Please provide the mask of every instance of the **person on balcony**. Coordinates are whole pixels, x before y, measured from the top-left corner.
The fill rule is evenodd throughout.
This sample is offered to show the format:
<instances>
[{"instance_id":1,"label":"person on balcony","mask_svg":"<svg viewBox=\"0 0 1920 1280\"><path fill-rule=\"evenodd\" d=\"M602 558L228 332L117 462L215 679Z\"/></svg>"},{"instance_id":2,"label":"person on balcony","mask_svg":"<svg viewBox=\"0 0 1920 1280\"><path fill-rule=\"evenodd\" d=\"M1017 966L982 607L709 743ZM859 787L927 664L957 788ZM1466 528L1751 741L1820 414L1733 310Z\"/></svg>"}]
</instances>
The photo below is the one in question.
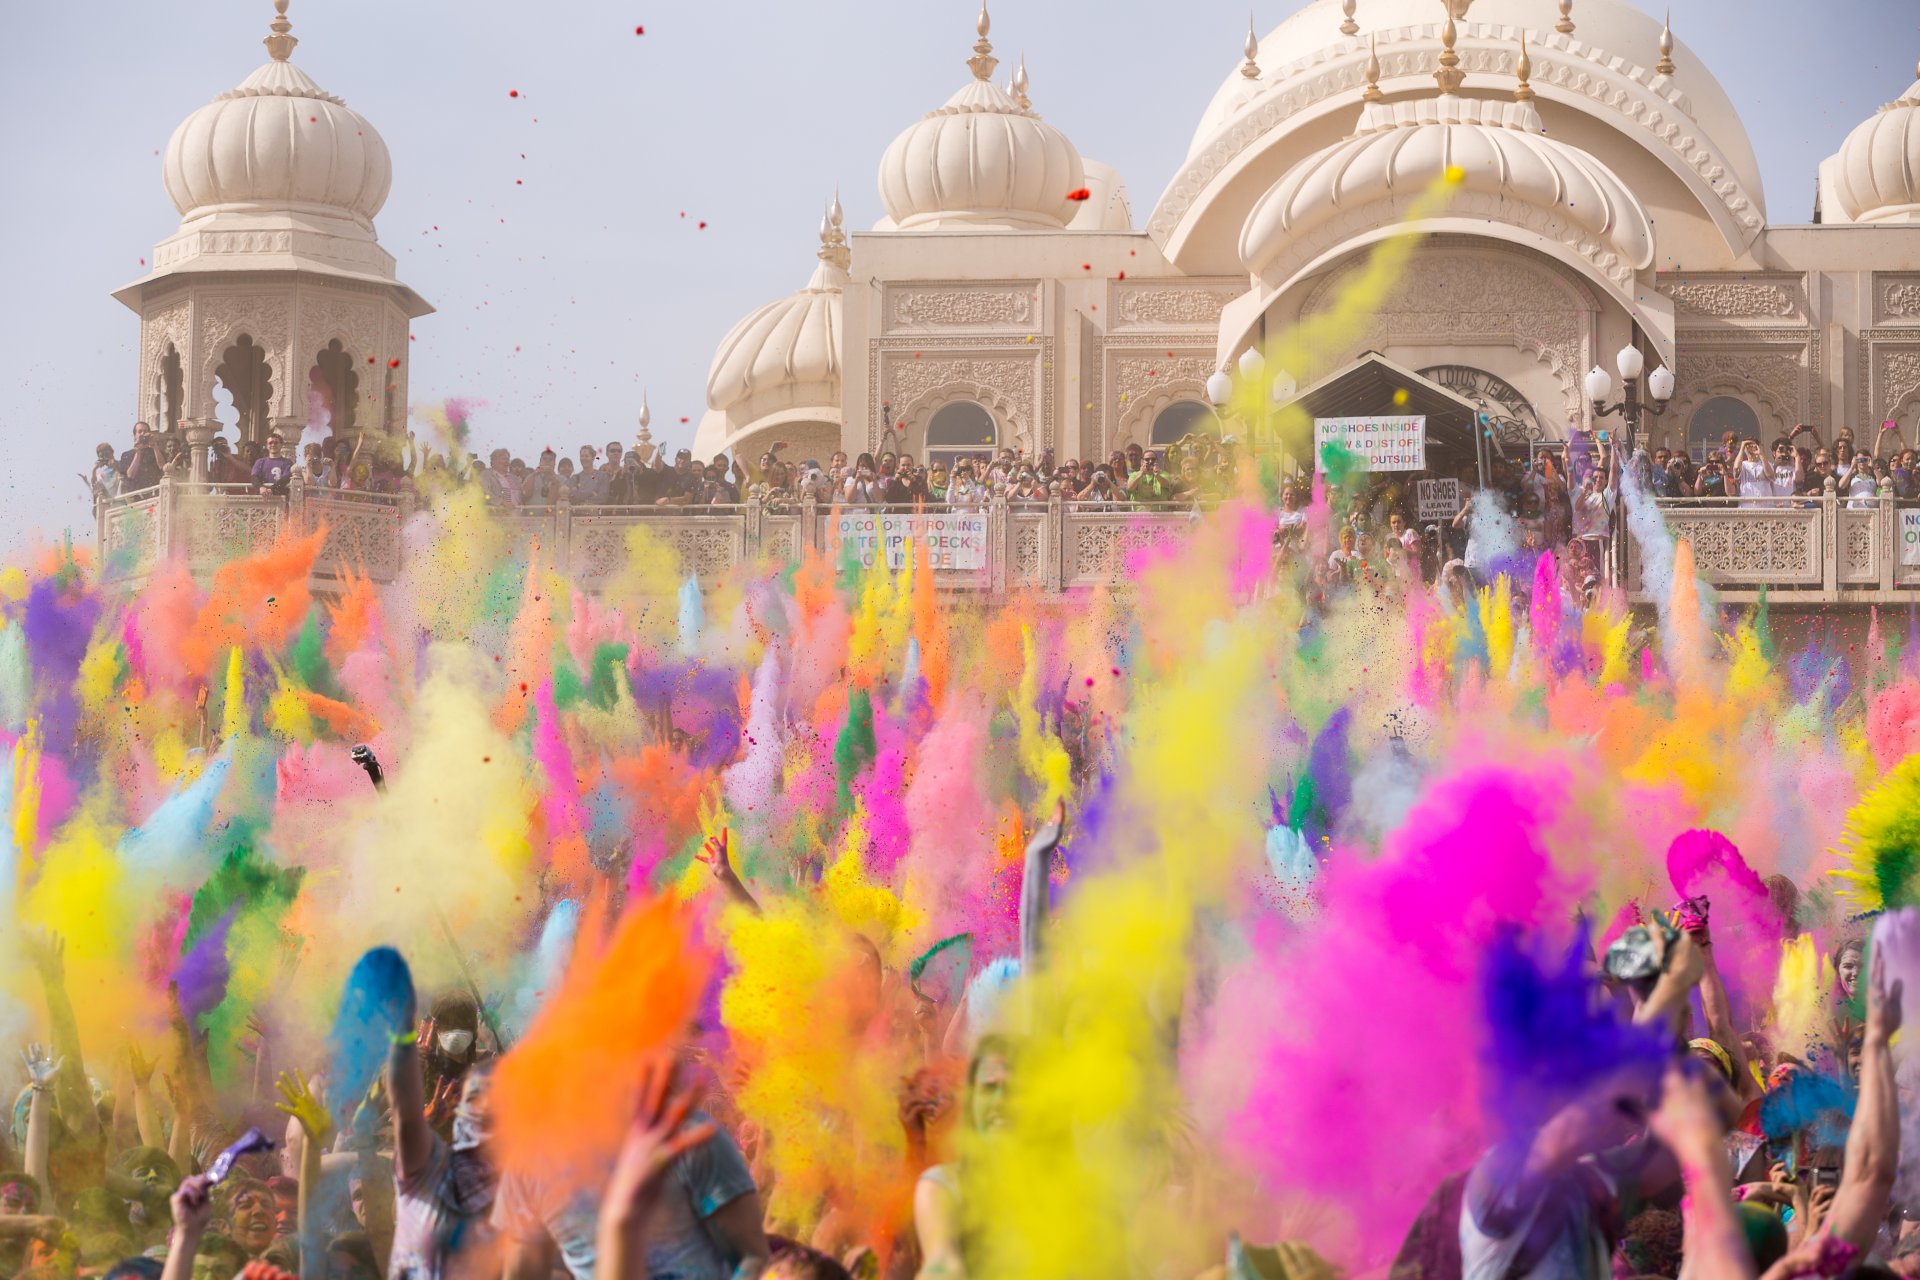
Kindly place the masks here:
<instances>
[{"instance_id":1,"label":"person on balcony","mask_svg":"<svg viewBox=\"0 0 1920 1280\"><path fill-rule=\"evenodd\" d=\"M145 422L135 422L133 430L133 446L119 456L118 469L123 478L125 491L135 491L158 484L161 474L150 425ZM145 454L144 464L140 461L143 450Z\"/></svg>"},{"instance_id":2,"label":"person on balcony","mask_svg":"<svg viewBox=\"0 0 1920 1280\"><path fill-rule=\"evenodd\" d=\"M556 469L557 453L549 446L541 451L536 468L527 475L520 488L522 506L550 506L556 503L564 484Z\"/></svg>"},{"instance_id":3,"label":"person on balcony","mask_svg":"<svg viewBox=\"0 0 1920 1280\"><path fill-rule=\"evenodd\" d=\"M1742 443L1739 461L1735 472L1736 488L1744 506L1774 505L1772 500L1793 496L1804 477L1805 465L1798 455L1790 438L1782 435L1773 442L1771 462L1763 455L1758 440L1748 439Z\"/></svg>"},{"instance_id":4,"label":"person on balcony","mask_svg":"<svg viewBox=\"0 0 1920 1280\"><path fill-rule=\"evenodd\" d=\"M517 487L513 484L510 471L511 457L509 451L503 448L497 448L491 451L488 462L480 478L482 491L489 505L501 508L511 508L519 505L519 495Z\"/></svg>"},{"instance_id":5,"label":"person on balcony","mask_svg":"<svg viewBox=\"0 0 1920 1280\"><path fill-rule=\"evenodd\" d=\"M265 455L252 466L250 474L251 482L261 494L286 495L295 462L288 455L281 435L275 430L267 436Z\"/></svg>"},{"instance_id":6,"label":"person on balcony","mask_svg":"<svg viewBox=\"0 0 1920 1280\"><path fill-rule=\"evenodd\" d=\"M1854 453L1845 471L1838 477L1838 488L1845 498L1850 509L1870 509L1875 505L1877 486L1875 459L1866 455Z\"/></svg>"},{"instance_id":7,"label":"person on balcony","mask_svg":"<svg viewBox=\"0 0 1920 1280\"><path fill-rule=\"evenodd\" d=\"M210 444L208 478L213 484L228 485L242 485L248 483L250 479L248 471L232 453L230 443L223 435L214 437Z\"/></svg>"},{"instance_id":8,"label":"person on balcony","mask_svg":"<svg viewBox=\"0 0 1920 1280\"><path fill-rule=\"evenodd\" d=\"M122 490L123 480L111 443L102 442L96 446L95 462L89 474L81 478L87 483L95 505L118 497Z\"/></svg>"},{"instance_id":9,"label":"person on balcony","mask_svg":"<svg viewBox=\"0 0 1920 1280\"><path fill-rule=\"evenodd\" d=\"M1727 471L1724 459L1719 450L1709 452L1702 465L1692 487L1692 493L1694 497L1723 499L1729 496Z\"/></svg>"},{"instance_id":10,"label":"person on balcony","mask_svg":"<svg viewBox=\"0 0 1920 1280\"><path fill-rule=\"evenodd\" d=\"M604 505L608 500L609 473L597 467L598 452L592 445L581 445L578 452L579 460L578 469L572 479L572 499L575 504Z\"/></svg>"}]
</instances>

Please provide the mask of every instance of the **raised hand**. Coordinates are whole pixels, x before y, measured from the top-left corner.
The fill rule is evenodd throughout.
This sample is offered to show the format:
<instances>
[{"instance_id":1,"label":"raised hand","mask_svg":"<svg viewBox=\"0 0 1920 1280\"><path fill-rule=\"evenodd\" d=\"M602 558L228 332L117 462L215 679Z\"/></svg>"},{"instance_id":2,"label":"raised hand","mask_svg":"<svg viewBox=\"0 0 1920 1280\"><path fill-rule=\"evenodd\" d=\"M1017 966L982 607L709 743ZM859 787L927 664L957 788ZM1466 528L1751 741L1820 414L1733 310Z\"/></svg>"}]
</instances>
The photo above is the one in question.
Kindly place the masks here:
<instances>
[{"instance_id":1,"label":"raised hand","mask_svg":"<svg viewBox=\"0 0 1920 1280\"><path fill-rule=\"evenodd\" d=\"M446 1122L457 1107L460 1095L459 1081L449 1078L441 1081L435 1090L425 1109L425 1117L429 1125L437 1128Z\"/></svg>"},{"instance_id":2,"label":"raised hand","mask_svg":"<svg viewBox=\"0 0 1920 1280\"><path fill-rule=\"evenodd\" d=\"M137 1045L130 1045L128 1050L129 1066L133 1082L136 1087L148 1086L157 1067L157 1060L147 1058Z\"/></svg>"},{"instance_id":3,"label":"raised hand","mask_svg":"<svg viewBox=\"0 0 1920 1280\"><path fill-rule=\"evenodd\" d=\"M730 859L730 829L723 827L719 835L709 835L704 841L700 851L695 856L697 860L709 866L716 879L724 883L737 881L738 877Z\"/></svg>"},{"instance_id":4,"label":"raised hand","mask_svg":"<svg viewBox=\"0 0 1920 1280\"><path fill-rule=\"evenodd\" d=\"M32 1042L22 1052L22 1059L29 1078L30 1085L33 1090L43 1092L51 1088L55 1077L64 1065L64 1057L56 1059L44 1045Z\"/></svg>"},{"instance_id":5,"label":"raised hand","mask_svg":"<svg viewBox=\"0 0 1920 1280\"><path fill-rule=\"evenodd\" d=\"M322 1145L333 1131L332 1117L321 1099L312 1090L308 1079L297 1071L280 1073L275 1084L283 1101L274 1105L277 1110L292 1117L301 1125L309 1142Z\"/></svg>"},{"instance_id":6,"label":"raised hand","mask_svg":"<svg viewBox=\"0 0 1920 1280\"><path fill-rule=\"evenodd\" d=\"M711 1139L717 1130L711 1121L684 1128L695 1101L693 1091L677 1088L677 1071L670 1057L663 1055L648 1059L641 1068L638 1109L629 1127L602 1200L602 1216L620 1222L634 1224L646 1221L658 1203L668 1169L679 1155Z\"/></svg>"},{"instance_id":7,"label":"raised hand","mask_svg":"<svg viewBox=\"0 0 1920 1280\"><path fill-rule=\"evenodd\" d=\"M1884 953L1876 949L1871 962L1866 1032L1869 1039L1885 1045L1900 1028L1903 1020L1903 981L1897 980L1889 981L1886 974Z\"/></svg>"},{"instance_id":8,"label":"raised hand","mask_svg":"<svg viewBox=\"0 0 1920 1280\"><path fill-rule=\"evenodd\" d=\"M208 1180L203 1174L185 1178L169 1200L174 1228L181 1233L198 1237L204 1233L211 1220L213 1207Z\"/></svg>"},{"instance_id":9,"label":"raised hand","mask_svg":"<svg viewBox=\"0 0 1920 1280\"><path fill-rule=\"evenodd\" d=\"M65 938L57 932L39 933L29 932L26 937L25 944L29 957L46 983L50 985L59 985L64 979Z\"/></svg>"}]
</instances>

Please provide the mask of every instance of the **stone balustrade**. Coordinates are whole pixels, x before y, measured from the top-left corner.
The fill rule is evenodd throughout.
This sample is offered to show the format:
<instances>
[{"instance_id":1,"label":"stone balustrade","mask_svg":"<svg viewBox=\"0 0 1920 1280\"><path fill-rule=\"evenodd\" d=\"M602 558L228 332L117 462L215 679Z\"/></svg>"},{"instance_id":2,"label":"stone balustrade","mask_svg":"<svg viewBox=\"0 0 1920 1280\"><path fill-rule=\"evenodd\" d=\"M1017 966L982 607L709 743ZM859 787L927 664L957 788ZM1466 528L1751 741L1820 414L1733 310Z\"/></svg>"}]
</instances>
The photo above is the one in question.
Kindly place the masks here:
<instances>
[{"instance_id":1,"label":"stone balustrade","mask_svg":"<svg viewBox=\"0 0 1920 1280\"><path fill-rule=\"evenodd\" d=\"M1183 540L1197 518L1192 508L1178 505L1145 510L1066 502L1057 493L1044 502L1020 504L997 500L975 507L925 510L836 508L812 502L767 503L755 491L740 505L720 507L620 507L562 504L501 512L499 518L521 544L539 543L546 555L578 585L593 591L624 565L636 526L678 554L682 567L710 586L737 565L762 562L797 563L808 546L835 559L848 541L865 560L884 553L898 564L908 535L928 544L939 588L956 591L1063 591L1120 583L1129 557L1143 549L1172 546ZM386 583L400 574L406 555L401 529L416 505L409 497L317 490L293 482L286 496L260 495L250 487L167 481L153 488L102 503L97 511L97 546L108 580L137 584L167 558L177 558L202 577L227 561L267 549L284 531L301 536L322 528L327 535L313 574L319 588L353 573Z\"/></svg>"},{"instance_id":2,"label":"stone balustrade","mask_svg":"<svg viewBox=\"0 0 1920 1280\"><path fill-rule=\"evenodd\" d=\"M1662 499L1658 504L1672 535L1690 544L1698 577L1715 588L1724 603L1754 603L1764 589L1770 601L1786 604L1903 603L1920 601L1920 503L1885 497L1847 499L1829 490L1826 494L1786 499ZM1634 604L1652 603L1638 546L1627 538L1627 589Z\"/></svg>"}]
</instances>

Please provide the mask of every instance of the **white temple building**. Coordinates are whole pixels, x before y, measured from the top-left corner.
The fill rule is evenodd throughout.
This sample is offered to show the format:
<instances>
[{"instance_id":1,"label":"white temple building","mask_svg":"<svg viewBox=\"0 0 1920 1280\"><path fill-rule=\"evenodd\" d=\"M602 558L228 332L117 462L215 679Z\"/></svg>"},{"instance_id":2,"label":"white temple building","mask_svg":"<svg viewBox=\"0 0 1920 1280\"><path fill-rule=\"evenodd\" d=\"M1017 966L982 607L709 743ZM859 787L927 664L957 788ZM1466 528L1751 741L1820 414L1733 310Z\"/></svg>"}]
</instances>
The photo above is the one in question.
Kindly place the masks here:
<instances>
[{"instance_id":1,"label":"white temple building","mask_svg":"<svg viewBox=\"0 0 1920 1280\"><path fill-rule=\"evenodd\" d=\"M1868 442L1886 419L1920 430L1920 82L1855 129L1820 170L1816 225L1770 226L1754 149L1726 91L1669 29L1623 0L1314 0L1258 41L1253 34L1196 128L1186 158L1139 226L1121 174L1086 158L1034 108L1024 62L1001 84L985 11L957 92L899 135L879 161L878 185L888 216L848 237L837 198L822 223L821 262L803 288L752 313L722 340L713 362L695 452L758 451L784 438L794 458L895 448L918 454L995 446L1100 458L1125 445L1171 442L1212 417L1207 386L1249 349L1290 333L1296 368L1265 371L1281 399L1374 353L1486 413L1505 449L1539 447L1594 425L1584 375L1628 344L1677 375L1669 412L1650 424L1651 443L1700 448L1729 428L1771 437L1806 422L1827 436L1844 424ZM1406 231L1425 238L1382 297L1356 297L1370 249ZM1450 197L1432 194L1450 168L1458 170Z\"/></svg>"}]
</instances>

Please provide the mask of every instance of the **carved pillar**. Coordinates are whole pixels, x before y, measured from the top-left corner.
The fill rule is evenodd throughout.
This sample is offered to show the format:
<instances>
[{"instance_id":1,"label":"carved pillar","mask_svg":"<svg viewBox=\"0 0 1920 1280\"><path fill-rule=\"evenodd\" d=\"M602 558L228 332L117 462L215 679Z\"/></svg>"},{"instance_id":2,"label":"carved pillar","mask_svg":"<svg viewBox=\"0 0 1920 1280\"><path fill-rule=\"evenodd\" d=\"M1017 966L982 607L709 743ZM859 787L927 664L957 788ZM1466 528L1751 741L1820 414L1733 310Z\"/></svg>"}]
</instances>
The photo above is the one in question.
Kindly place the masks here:
<instances>
[{"instance_id":1,"label":"carved pillar","mask_svg":"<svg viewBox=\"0 0 1920 1280\"><path fill-rule=\"evenodd\" d=\"M1836 598L1838 586L1838 566L1840 558L1837 483L1835 477L1827 476L1820 500L1820 569L1823 594L1830 600Z\"/></svg>"},{"instance_id":2,"label":"carved pillar","mask_svg":"<svg viewBox=\"0 0 1920 1280\"><path fill-rule=\"evenodd\" d=\"M819 524L819 504L812 490L804 492L800 510L800 524L796 540L796 554L804 558L804 549L820 550Z\"/></svg>"},{"instance_id":3,"label":"carved pillar","mask_svg":"<svg viewBox=\"0 0 1920 1280\"><path fill-rule=\"evenodd\" d=\"M1008 584L1011 553L1011 534L1010 507L1004 495L995 495L990 501L987 512L988 532L988 559L991 591L1004 594Z\"/></svg>"},{"instance_id":4,"label":"carved pillar","mask_svg":"<svg viewBox=\"0 0 1920 1280\"><path fill-rule=\"evenodd\" d=\"M1891 592L1896 585L1901 548L1899 518L1891 492L1883 487L1876 497L1874 512L1874 539L1878 552L1876 565L1878 572L1878 588L1884 592Z\"/></svg>"},{"instance_id":5,"label":"carved pillar","mask_svg":"<svg viewBox=\"0 0 1920 1280\"><path fill-rule=\"evenodd\" d=\"M296 463L300 461L300 452L302 437L307 425L305 419L291 416L275 416L268 419L270 431L278 433L282 438L289 455Z\"/></svg>"},{"instance_id":6,"label":"carved pillar","mask_svg":"<svg viewBox=\"0 0 1920 1280\"><path fill-rule=\"evenodd\" d=\"M1063 550L1067 544L1065 533L1066 509L1061 481L1050 481L1046 516L1041 533L1040 548L1040 574L1042 591L1057 592L1063 590L1064 558Z\"/></svg>"},{"instance_id":7,"label":"carved pillar","mask_svg":"<svg viewBox=\"0 0 1920 1280\"><path fill-rule=\"evenodd\" d=\"M757 484L748 486L744 515L744 553L748 562L758 561L762 553L764 529L764 488Z\"/></svg>"},{"instance_id":8,"label":"carved pillar","mask_svg":"<svg viewBox=\"0 0 1920 1280\"><path fill-rule=\"evenodd\" d=\"M191 418L183 420L182 427L187 440L190 456L191 479L196 486L208 483L208 455L212 439L219 434L221 425L215 418Z\"/></svg>"}]
</instances>

